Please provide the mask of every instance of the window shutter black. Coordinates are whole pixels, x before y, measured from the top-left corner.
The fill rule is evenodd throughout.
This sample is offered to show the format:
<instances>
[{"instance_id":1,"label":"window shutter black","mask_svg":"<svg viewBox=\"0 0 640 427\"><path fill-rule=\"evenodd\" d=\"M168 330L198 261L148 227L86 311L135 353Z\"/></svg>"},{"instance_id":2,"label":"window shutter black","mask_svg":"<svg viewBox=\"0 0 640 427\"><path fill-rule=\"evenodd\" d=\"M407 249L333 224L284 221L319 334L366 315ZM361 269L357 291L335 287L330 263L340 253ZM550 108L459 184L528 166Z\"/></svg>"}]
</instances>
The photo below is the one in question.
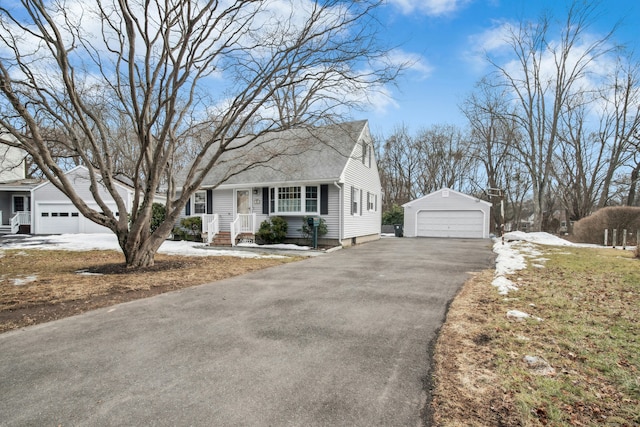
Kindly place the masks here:
<instances>
[{"instance_id":1,"label":"window shutter black","mask_svg":"<svg viewBox=\"0 0 640 427\"><path fill-rule=\"evenodd\" d=\"M328 215L329 206L328 193L328 184L324 184L320 186L320 214L323 215Z\"/></svg>"},{"instance_id":2,"label":"window shutter black","mask_svg":"<svg viewBox=\"0 0 640 427\"><path fill-rule=\"evenodd\" d=\"M263 187L262 190L262 214L268 215L269 213L269 187Z\"/></svg>"},{"instance_id":3,"label":"window shutter black","mask_svg":"<svg viewBox=\"0 0 640 427\"><path fill-rule=\"evenodd\" d=\"M185 207L185 214L186 216L190 216L191 214L191 200L189 199Z\"/></svg>"},{"instance_id":4,"label":"window shutter black","mask_svg":"<svg viewBox=\"0 0 640 427\"><path fill-rule=\"evenodd\" d=\"M206 213L209 214L213 214L212 201L213 203L212 189L208 189L206 193Z\"/></svg>"}]
</instances>

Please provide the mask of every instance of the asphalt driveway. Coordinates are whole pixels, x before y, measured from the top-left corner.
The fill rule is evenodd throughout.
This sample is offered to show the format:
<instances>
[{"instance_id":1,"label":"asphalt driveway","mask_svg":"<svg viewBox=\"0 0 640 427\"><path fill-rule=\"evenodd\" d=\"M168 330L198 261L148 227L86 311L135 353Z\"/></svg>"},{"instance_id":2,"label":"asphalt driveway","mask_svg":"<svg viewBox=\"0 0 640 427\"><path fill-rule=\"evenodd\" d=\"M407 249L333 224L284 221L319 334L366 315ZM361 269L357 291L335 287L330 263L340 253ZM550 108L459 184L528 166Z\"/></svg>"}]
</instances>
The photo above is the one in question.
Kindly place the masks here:
<instances>
[{"instance_id":1,"label":"asphalt driveway","mask_svg":"<svg viewBox=\"0 0 640 427\"><path fill-rule=\"evenodd\" d=\"M430 364L428 348L444 318L446 306L471 272L492 267L494 259L489 240L387 239L213 283L103 309L77 316L0 335L0 425L21 426L193 425L198 426L405 426L419 426L426 395L423 386Z\"/></svg>"}]
</instances>

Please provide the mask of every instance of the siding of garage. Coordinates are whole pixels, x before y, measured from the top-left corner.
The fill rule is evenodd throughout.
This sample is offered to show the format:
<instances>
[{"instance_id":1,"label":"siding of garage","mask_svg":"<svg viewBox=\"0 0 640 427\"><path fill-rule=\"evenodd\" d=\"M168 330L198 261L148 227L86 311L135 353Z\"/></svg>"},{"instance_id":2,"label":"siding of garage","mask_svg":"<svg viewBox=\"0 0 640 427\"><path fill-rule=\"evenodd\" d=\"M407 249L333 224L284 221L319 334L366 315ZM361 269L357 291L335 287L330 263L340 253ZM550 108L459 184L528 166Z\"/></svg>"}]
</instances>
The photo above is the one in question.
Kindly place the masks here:
<instances>
[{"instance_id":1,"label":"siding of garage","mask_svg":"<svg viewBox=\"0 0 640 427\"><path fill-rule=\"evenodd\" d=\"M489 238L490 203L449 189L442 189L428 195L410 202L404 205L404 235L408 237L426 236L431 237L474 238Z\"/></svg>"},{"instance_id":2,"label":"siding of garage","mask_svg":"<svg viewBox=\"0 0 640 427\"><path fill-rule=\"evenodd\" d=\"M102 232L111 232L107 228L101 227L80 215L76 218L70 215L78 212L77 208L72 204L68 197L52 184L47 182L33 189L34 210L33 214L34 234L40 234L51 231L51 229L43 229L43 222L49 220L60 222L60 232ZM91 208L98 209L90 189L90 182L86 168L78 167L66 173L69 179L73 184L76 192ZM125 202L129 211L131 207L130 190L117 184L117 192ZM101 187L98 192L106 204L114 209L116 205L113 199L105 188ZM52 220L52 214L58 214L56 221ZM70 216L60 217L59 215L67 212ZM64 218L69 218L68 222L64 224ZM44 212L49 216L43 216Z\"/></svg>"}]
</instances>

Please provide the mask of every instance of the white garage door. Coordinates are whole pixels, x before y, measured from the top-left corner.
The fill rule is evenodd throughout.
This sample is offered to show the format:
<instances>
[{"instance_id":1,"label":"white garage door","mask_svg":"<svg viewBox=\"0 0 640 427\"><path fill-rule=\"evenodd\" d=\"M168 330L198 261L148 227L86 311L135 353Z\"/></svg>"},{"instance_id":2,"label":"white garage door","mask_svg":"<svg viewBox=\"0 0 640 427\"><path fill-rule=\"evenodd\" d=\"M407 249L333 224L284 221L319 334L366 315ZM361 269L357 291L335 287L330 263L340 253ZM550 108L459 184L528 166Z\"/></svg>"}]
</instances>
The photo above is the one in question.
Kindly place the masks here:
<instances>
[{"instance_id":1,"label":"white garage door","mask_svg":"<svg viewBox=\"0 0 640 427\"><path fill-rule=\"evenodd\" d=\"M444 210L440 211L434 210L432 211L419 211L417 218L417 236L422 237L467 238L483 238L484 220L484 215L482 211L478 210Z\"/></svg>"},{"instance_id":2,"label":"white garage door","mask_svg":"<svg viewBox=\"0 0 640 427\"><path fill-rule=\"evenodd\" d=\"M35 220L37 221L36 230L37 234L54 234L77 233L107 233L112 232L108 229L98 225L82 216L76 208L71 203L36 203Z\"/></svg>"}]
</instances>

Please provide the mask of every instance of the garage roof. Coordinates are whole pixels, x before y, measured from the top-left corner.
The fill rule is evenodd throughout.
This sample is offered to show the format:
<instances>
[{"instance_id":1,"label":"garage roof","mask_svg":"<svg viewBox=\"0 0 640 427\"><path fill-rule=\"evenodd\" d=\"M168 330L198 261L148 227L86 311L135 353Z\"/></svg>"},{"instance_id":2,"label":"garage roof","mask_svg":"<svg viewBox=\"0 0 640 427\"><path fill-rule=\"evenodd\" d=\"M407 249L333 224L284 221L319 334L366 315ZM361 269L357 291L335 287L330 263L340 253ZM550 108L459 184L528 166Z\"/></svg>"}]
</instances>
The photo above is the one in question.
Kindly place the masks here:
<instances>
[{"instance_id":1,"label":"garage roof","mask_svg":"<svg viewBox=\"0 0 640 427\"><path fill-rule=\"evenodd\" d=\"M448 197L452 194L456 195L460 197L468 199L476 203L480 203L484 204L488 206L492 206L491 203L469 195L447 188L443 188L417 199L413 200L402 205L402 207L410 207L415 204L419 204L427 201L431 198L440 197L444 198Z\"/></svg>"}]
</instances>

